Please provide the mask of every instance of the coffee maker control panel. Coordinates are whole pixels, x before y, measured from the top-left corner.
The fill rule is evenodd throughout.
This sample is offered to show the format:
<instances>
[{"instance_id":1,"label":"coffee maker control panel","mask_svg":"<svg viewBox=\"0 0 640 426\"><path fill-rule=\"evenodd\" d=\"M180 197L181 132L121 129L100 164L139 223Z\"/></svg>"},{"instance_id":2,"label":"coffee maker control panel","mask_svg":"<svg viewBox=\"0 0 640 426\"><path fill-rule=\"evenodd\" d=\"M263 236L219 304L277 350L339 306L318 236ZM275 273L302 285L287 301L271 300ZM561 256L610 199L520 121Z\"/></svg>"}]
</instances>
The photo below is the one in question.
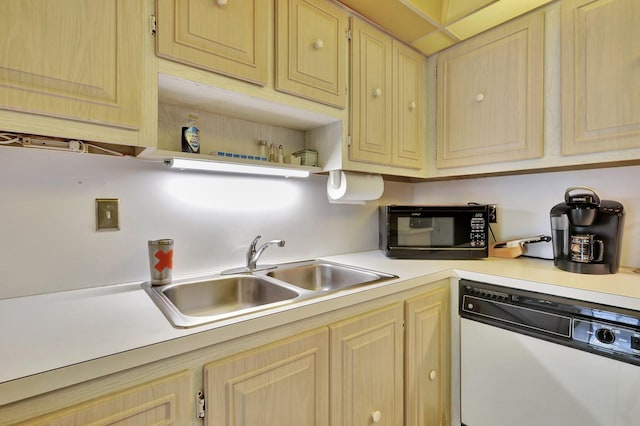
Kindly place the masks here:
<instances>
[{"instance_id":1,"label":"coffee maker control panel","mask_svg":"<svg viewBox=\"0 0 640 426\"><path fill-rule=\"evenodd\" d=\"M601 208L602 212L607 213L614 214L618 215L623 213L623 208L620 204L620 206L602 206Z\"/></svg>"}]
</instances>

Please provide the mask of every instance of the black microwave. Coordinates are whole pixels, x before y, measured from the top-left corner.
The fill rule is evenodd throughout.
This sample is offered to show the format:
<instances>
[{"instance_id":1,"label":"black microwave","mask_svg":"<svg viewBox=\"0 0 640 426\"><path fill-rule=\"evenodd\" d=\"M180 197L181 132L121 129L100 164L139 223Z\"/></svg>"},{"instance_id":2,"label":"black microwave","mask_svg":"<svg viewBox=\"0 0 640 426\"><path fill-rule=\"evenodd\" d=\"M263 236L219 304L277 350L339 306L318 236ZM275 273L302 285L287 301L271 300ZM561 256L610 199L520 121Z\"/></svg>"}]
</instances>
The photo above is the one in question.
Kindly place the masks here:
<instances>
[{"instance_id":1,"label":"black microwave","mask_svg":"<svg viewBox=\"0 0 640 426\"><path fill-rule=\"evenodd\" d=\"M380 206L380 227L379 238L380 248L388 257L410 259L472 259L488 257L489 235L489 209L489 205L468 204L466 205L396 205Z\"/></svg>"}]
</instances>

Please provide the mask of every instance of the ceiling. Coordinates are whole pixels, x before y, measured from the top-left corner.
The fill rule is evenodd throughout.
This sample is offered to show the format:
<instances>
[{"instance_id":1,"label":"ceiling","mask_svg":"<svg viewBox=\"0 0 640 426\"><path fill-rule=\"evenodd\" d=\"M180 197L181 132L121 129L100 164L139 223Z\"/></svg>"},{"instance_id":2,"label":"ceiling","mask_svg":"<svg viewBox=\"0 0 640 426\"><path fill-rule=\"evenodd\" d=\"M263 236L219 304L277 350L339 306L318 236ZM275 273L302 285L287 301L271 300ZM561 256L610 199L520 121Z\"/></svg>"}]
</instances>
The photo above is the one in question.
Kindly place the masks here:
<instances>
[{"instance_id":1,"label":"ceiling","mask_svg":"<svg viewBox=\"0 0 640 426\"><path fill-rule=\"evenodd\" d=\"M534 9L551 2L555 0L375 0L336 0L378 25L397 38L428 56Z\"/></svg>"}]
</instances>

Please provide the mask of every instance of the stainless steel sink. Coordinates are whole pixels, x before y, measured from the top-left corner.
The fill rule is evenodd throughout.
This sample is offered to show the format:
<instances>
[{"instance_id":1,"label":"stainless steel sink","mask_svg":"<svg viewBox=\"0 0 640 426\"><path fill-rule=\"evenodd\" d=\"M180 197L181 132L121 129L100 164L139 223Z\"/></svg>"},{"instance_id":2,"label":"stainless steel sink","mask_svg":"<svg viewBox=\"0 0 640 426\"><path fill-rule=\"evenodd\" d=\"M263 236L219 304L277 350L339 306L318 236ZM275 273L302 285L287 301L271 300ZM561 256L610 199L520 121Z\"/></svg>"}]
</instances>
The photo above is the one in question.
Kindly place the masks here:
<instances>
[{"instance_id":1,"label":"stainless steel sink","mask_svg":"<svg viewBox=\"0 0 640 426\"><path fill-rule=\"evenodd\" d=\"M234 275L218 275L198 280L180 280L164 286L152 286L148 283L143 284L143 288L173 325L177 327L192 327L278 307L337 291L380 282L398 277L393 275L320 260L310 260L277 265L276 269L269 271L259 271Z\"/></svg>"},{"instance_id":2,"label":"stainless steel sink","mask_svg":"<svg viewBox=\"0 0 640 426\"><path fill-rule=\"evenodd\" d=\"M397 276L389 274L318 260L309 261L278 265L278 268L267 273L267 275L274 278L296 286L306 290L317 292L327 292L356 287L357 286L368 285L387 280L397 278Z\"/></svg>"},{"instance_id":3,"label":"stainless steel sink","mask_svg":"<svg viewBox=\"0 0 640 426\"><path fill-rule=\"evenodd\" d=\"M298 292L266 278L252 275L236 275L205 280L180 282L164 286L151 286L147 284L144 288L173 324L179 327L189 327L253 312L286 303L299 296Z\"/></svg>"}]
</instances>

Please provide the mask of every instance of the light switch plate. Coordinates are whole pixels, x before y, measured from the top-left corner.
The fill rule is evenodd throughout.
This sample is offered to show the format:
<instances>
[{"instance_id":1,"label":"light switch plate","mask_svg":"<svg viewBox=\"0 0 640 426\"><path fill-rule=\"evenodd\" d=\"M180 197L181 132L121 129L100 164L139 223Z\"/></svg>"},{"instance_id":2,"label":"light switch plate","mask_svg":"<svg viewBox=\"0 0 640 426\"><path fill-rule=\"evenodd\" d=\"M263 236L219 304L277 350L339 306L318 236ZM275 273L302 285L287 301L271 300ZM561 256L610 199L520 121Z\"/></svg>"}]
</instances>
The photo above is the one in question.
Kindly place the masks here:
<instances>
[{"instance_id":1,"label":"light switch plate","mask_svg":"<svg viewBox=\"0 0 640 426\"><path fill-rule=\"evenodd\" d=\"M119 199L96 199L96 231L116 231L120 230L119 217Z\"/></svg>"}]
</instances>

